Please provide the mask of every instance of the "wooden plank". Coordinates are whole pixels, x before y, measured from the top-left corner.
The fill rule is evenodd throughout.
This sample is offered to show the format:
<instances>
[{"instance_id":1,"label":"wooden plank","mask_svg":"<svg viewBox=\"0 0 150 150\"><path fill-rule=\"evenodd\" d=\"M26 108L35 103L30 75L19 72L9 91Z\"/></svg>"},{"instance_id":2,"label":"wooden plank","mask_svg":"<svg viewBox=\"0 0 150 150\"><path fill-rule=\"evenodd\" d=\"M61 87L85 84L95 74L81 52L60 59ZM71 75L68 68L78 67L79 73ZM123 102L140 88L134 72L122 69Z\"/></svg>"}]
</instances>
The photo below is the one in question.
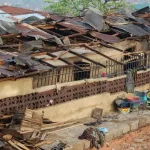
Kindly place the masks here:
<instances>
[{"instance_id":1,"label":"wooden plank","mask_svg":"<svg viewBox=\"0 0 150 150\"><path fill-rule=\"evenodd\" d=\"M12 138L12 142L21 148L25 150L31 150L28 148L23 144L13 139Z\"/></svg>"},{"instance_id":2,"label":"wooden plank","mask_svg":"<svg viewBox=\"0 0 150 150\"><path fill-rule=\"evenodd\" d=\"M42 52L38 53L35 53L30 56L34 56L32 57L38 56L47 55L47 52Z\"/></svg>"},{"instance_id":3,"label":"wooden plank","mask_svg":"<svg viewBox=\"0 0 150 150\"><path fill-rule=\"evenodd\" d=\"M44 145L54 143L51 141L43 141L41 142L36 144L33 146L38 147Z\"/></svg>"},{"instance_id":4,"label":"wooden plank","mask_svg":"<svg viewBox=\"0 0 150 150\"><path fill-rule=\"evenodd\" d=\"M7 141L11 146L18 150L24 150L22 149L15 144L15 143L10 140L8 141Z\"/></svg>"}]
</instances>

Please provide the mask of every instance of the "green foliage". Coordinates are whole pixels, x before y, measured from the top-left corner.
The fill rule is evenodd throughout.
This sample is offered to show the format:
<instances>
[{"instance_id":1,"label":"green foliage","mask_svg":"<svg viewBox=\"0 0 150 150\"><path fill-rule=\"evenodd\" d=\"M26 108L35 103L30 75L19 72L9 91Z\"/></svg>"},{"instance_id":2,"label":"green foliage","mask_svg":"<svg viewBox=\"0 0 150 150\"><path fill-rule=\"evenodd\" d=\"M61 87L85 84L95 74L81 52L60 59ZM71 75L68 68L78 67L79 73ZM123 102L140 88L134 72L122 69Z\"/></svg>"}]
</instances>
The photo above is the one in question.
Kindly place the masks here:
<instances>
[{"instance_id":1,"label":"green foliage","mask_svg":"<svg viewBox=\"0 0 150 150\"><path fill-rule=\"evenodd\" d=\"M107 13L112 13L116 11L123 7L130 7L130 5L125 3L124 0L117 1L113 0L110 1L106 3L104 3L100 0L60 0L56 2L53 1L55 0L43 0L49 5L44 9L51 11L51 12L60 14L65 15L77 16L85 9L89 7L92 7L97 8L102 12L106 14Z\"/></svg>"}]
</instances>

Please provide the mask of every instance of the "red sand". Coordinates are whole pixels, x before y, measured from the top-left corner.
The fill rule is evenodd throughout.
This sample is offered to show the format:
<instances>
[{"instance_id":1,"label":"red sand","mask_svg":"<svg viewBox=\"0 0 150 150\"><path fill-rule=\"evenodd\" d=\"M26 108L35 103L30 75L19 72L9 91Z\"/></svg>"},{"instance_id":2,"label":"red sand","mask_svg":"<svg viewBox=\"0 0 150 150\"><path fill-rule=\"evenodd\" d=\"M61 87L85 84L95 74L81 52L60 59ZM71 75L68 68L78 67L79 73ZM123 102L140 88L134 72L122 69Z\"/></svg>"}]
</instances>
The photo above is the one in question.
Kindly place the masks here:
<instances>
[{"instance_id":1,"label":"red sand","mask_svg":"<svg viewBox=\"0 0 150 150\"><path fill-rule=\"evenodd\" d=\"M104 147L99 150L150 150L150 126L147 127L141 128L140 130L133 132L132 132L129 134L127 134L123 137L119 139L115 140L110 143L105 143L108 145Z\"/></svg>"}]
</instances>

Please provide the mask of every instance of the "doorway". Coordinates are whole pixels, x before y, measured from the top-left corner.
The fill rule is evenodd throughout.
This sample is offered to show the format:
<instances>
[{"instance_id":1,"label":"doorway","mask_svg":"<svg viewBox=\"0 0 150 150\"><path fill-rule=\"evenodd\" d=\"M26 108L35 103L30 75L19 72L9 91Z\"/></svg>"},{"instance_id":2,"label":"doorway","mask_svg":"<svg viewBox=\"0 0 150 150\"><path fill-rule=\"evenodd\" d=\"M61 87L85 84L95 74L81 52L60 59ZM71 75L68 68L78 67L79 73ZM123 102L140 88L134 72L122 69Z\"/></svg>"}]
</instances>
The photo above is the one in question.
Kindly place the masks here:
<instances>
[{"instance_id":1,"label":"doorway","mask_svg":"<svg viewBox=\"0 0 150 150\"><path fill-rule=\"evenodd\" d=\"M75 81L80 80L86 79L90 78L90 64L85 62L80 61L78 62L73 63L76 64L79 68L76 67L74 70L74 79Z\"/></svg>"}]
</instances>

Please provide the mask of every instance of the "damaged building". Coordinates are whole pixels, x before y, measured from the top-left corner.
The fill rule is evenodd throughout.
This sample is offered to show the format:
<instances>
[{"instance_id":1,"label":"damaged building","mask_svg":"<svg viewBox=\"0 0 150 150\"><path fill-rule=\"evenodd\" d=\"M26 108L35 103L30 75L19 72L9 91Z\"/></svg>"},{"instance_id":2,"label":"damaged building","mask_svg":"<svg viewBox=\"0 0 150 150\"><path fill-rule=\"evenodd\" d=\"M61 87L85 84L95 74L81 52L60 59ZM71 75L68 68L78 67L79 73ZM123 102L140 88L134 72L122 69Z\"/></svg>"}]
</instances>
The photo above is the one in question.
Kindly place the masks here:
<instances>
[{"instance_id":1,"label":"damaged building","mask_svg":"<svg viewBox=\"0 0 150 150\"><path fill-rule=\"evenodd\" d=\"M70 17L53 14L49 14L45 12L34 11L10 6L0 6L0 88L1 92L0 99L0 112L3 114L11 114L18 110L22 110L26 108L35 109L40 111L45 110L47 116L45 116L51 120L58 121L81 118L78 116L63 117L69 112L69 107L67 111L63 109L67 106L74 107L70 103L73 100L77 100L84 104L83 99L103 93L117 93L125 90L125 79L120 77L125 75L129 69L137 69L138 72L150 69L149 38L150 31L149 12L149 7L136 12L130 13L125 11L121 13L104 16L92 9L90 9L84 12L82 17ZM149 81L150 72L146 72L146 76L142 74L135 86L141 86ZM87 114L80 117L87 117L95 105L93 101ZM106 111L110 108L109 99L106 103ZM96 100L96 104L100 107L101 103ZM67 103L64 107L56 104L60 104ZM118 76L122 79L117 80ZM76 110L71 110L75 113Z\"/></svg>"}]
</instances>

